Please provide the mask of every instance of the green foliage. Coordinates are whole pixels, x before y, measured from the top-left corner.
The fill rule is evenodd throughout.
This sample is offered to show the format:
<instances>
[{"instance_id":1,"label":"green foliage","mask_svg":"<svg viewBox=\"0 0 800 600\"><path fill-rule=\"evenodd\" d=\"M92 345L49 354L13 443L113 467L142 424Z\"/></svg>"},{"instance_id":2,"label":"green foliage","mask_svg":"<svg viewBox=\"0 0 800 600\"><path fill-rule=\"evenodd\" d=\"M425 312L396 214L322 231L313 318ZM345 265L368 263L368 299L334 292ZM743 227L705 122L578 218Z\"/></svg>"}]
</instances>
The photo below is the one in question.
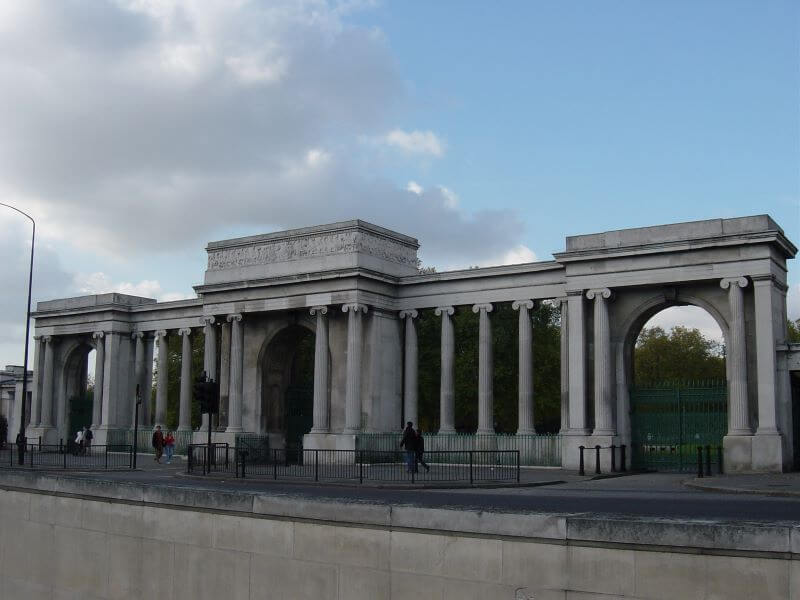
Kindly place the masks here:
<instances>
[{"instance_id":1,"label":"green foliage","mask_svg":"<svg viewBox=\"0 0 800 600\"><path fill-rule=\"evenodd\" d=\"M176 429L178 425L180 398L180 384L182 345L182 336L175 334L167 336L168 366L168 374L166 424L167 429ZM202 374L204 362L204 333L200 330L192 330L191 341L191 383ZM192 414L191 425L193 429L197 429L201 423L199 404L192 398L191 410ZM154 375L154 381L157 381L157 371Z\"/></svg>"},{"instance_id":2,"label":"green foliage","mask_svg":"<svg viewBox=\"0 0 800 600\"><path fill-rule=\"evenodd\" d=\"M787 339L788 343L800 343L800 318L793 321L787 319L787 324L788 334Z\"/></svg>"},{"instance_id":3,"label":"green foliage","mask_svg":"<svg viewBox=\"0 0 800 600\"><path fill-rule=\"evenodd\" d=\"M699 330L676 326L667 333L660 327L646 328L642 330L637 341L634 353L634 384L639 385L649 385L666 381L725 379L725 362L722 345L705 337Z\"/></svg>"}]
</instances>

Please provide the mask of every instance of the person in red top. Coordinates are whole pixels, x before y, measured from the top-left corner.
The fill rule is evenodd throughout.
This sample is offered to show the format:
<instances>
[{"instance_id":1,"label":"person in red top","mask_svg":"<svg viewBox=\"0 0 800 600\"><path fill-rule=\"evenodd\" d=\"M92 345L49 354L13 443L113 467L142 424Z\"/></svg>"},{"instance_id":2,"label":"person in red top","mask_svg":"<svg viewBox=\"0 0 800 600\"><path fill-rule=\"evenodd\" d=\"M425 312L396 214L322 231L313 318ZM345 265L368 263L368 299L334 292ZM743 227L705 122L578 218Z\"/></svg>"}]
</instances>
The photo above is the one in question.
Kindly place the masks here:
<instances>
[{"instance_id":1,"label":"person in red top","mask_svg":"<svg viewBox=\"0 0 800 600\"><path fill-rule=\"evenodd\" d=\"M175 446L175 439L172 431L168 431L164 440L164 447L166 459L166 463L170 464L174 452Z\"/></svg>"}]
</instances>

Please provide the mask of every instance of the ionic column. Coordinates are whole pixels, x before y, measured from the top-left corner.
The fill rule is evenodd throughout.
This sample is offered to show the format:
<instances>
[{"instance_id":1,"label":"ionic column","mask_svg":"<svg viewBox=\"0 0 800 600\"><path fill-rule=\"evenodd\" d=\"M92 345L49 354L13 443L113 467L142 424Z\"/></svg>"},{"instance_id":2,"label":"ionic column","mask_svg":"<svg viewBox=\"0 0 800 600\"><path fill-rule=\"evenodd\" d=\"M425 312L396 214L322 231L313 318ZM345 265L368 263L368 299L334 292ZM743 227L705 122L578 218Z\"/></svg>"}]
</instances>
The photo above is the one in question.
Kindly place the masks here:
<instances>
[{"instance_id":1,"label":"ionic column","mask_svg":"<svg viewBox=\"0 0 800 600\"><path fill-rule=\"evenodd\" d=\"M153 381L154 338L151 332L146 332L144 338L144 370L142 384L142 404L140 408L140 424L149 425L152 423L151 414L151 401Z\"/></svg>"},{"instance_id":2,"label":"ionic column","mask_svg":"<svg viewBox=\"0 0 800 600\"><path fill-rule=\"evenodd\" d=\"M166 417L168 386L168 355L167 330L160 330L155 333L158 346L157 368L156 400L154 425L165 426Z\"/></svg>"},{"instance_id":3,"label":"ionic column","mask_svg":"<svg viewBox=\"0 0 800 600\"><path fill-rule=\"evenodd\" d=\"M316 315L316 325L314 369L313 414L313 425L310 433L329 433L330 421L330 409L328 389L329 383L328 340L327 306L315 306L310 309L311 316Z\"/></svg>"},{"instance_id":4,"label":"ionic column","mask_svg":"<svg viewBox=\"0 0 800 600\"><path fill-rule=\"evenodd\" d=\"M220 391L220 403L219 426L226 429L228 422L229 390L230 386L230 370L231 326L227 321L221 324L220 329L220 371L219 375Z\"/></svg>"},{"instance_id":5,"label":"ionic column","mask_svg":"<svg viewBox=\"0 0 800 600\"><path fill-rule=\"evenodd\" d=\"M54 372L54 340L52 336L43 336L42 339L45 345L45 352L42 393L41 427L48 428L53 426L53 404Z\"/></svg>"},{"instance_id":6,"label":"ionic column","mask_svg":"<svg viewBox=\"0 0 800 600\"><path fill-rule=\"evenodd\" d=\"M346 367L346 391L345 428L343 433L350 434L357 433L361 428L361 399L360 395L361 379L361 372L362 324L361 315L366 313L368 309L366 305L355 303L342 305L342 311L348 314L348 329Z\"/></svg>"},{"instance_id":7,"label":"ionic column","mask_svg":"<svg viewBox=\"0 0 800 600\"><path fill-rule=\"evenodd\" d=\"M216 329L214 325L215 319L213 316L205 316L201 319L204 324L204 370L209 380L217 381L216 354ZM200 430L207 431L209 414L203 412L201 416L202 421Z\"/></svg>"},{"instance_id":8,"label":"ionic column","mask_svg":"<svg viewBox=\"0 0 800 600\"><path fill-rule=\"evenodd\" d=\"M560 362L561 420L560 433L566 433L569 429L569 346L568 337L569 335L568 302L566 297L560 299Z\"/></svg>"},{"instance_id":9,"label":"ionic column","mask_svg":"<svg viewBox=\"0 0 800 600\"><path fill-rule=\"evenodd\" d=\"M776 374L777 368L775 328L773 322L773 310L776 305L773 301L774 279L772 275L760 277L753 277L756 339L756 352L758 395L758 425L756 435L774 435L779 433L777 425L777 385ZM782 327L785 320L781 318Z\"/></svg>"},{"instance_id":10,"label":"ionic column","mask_svg":"<svg viewBox=\"0 0 800 600\"><path fill-rule=\"evenodd\" d=\"M227 321L231 323L230 371L229 407L227 432L242 432L242 401L243 349L242 314L233 314L227 316Z\"/></svg>"},{"instance_id":11,"label":"ionic column","mask_svg":"<svg viewBox=\"0 0 800 600\"><path fill-rule=\"evenodd\" d=\"M583 290L567 291L569 334L568 342L569 368L568 376L570 433L577 435L583 435L588 434L585 378L586 374L586 354L584 307Z\"/></svg>"},{"instance_id":12,"label":"ionic column","mask_svg":"<svg viewBox=\"0 0 800 600\"><path fill-rule=\"evenodd\" d=\"M440 390L440 426L438 434L447 434L455 432L454 421L454 335L451 317L454 313L454 308L449 306L435 308L435 314L442 317L441 344L441 367Z\"/></svg>"},{"instance_id":13,"label":"ionic column","mask_svg":"<svg viewBox=\"0 0 800 600\"><path fill-rule=\"evenodd\" d=\"M493 403L493 366L492 347L491 326L488 314L493 310L492 304L484 304L477 304L472 307L473 312L479 314L479 354L478 377L478 398L479 402L477 434L494 434Z\"/></svg>"},{"instance_id":14,"label":"ionic column","mask_svg":"<svg viewBox=\"0 0 800 600\"><path fill-rule=\"evenodd\" d=\"M41 378L41 363L43 359L41 336L33 336L34 342L34 360L32 388L31 416L30 423L30 427L38 427L41 420L41 392L40 388Z\"/></svg>"},{"instance_id":15,"label":"ionic column","mask_svg":"<svg viewBox=\"0 0 800 600\"><path fill-rule=\"evenodd\" d=\"M414 321L418 316L418 311L411 309L399 311L399 317L405 320L404 372L404 422L410 421L418 426L418 345L416 327Z\"/></svg>"},{"instance_id":16,"label":"ionic column","mask_svg":"<svg viewBox=\"0 0 800 600\"><path fill-rule=\"evenodd\" d=\"M103 331L97 331L92 334L96 348L95 383L93 395L92 418L92 428L97 429L102 423L102 409L104 389L105 359L105 340Z\"/></svg>"},{"instance_id":17,"label":"ionic column","mask_svg":"<svg viewBox=\"0 0 800 600\"><path fill-rule=\"evenodd\" d=\"M145 394L144 393L144 367L145 357L144 336L143 332L135 332L130 336L135 342L134 383L133 389L134 401L133 413L131 416L131 423L136 416L136 408L135 403L137 399L135 395L137 386L142 399L142 403L144 403ZM140 406L139 415L139 424L144 424L144 416Z\"/></svg>"},{"instance_id":18,"label":"ionic column","mask_svg":"<svg viewBox=\"0 0 800 600\"><path fill-rule=\"evenodd\" d=\"M512 303L512 310L519 310L518 333L519 350L518 355L518 435L535 434L534 415L533 351L533 333L529 310L534 307L534 302L530 300L519 300Z\"/></svg>"},{"instance_id":19,"label":"ionic column","mask_svg":"<svg viewBox=\"0 0 800 600\"><path fill-rule=\"evenodd\" d=\"M752 429L750 425L747 395L746 341L743 290L748 284L746 277L722 279L720 283L722 289L727 289L729 293L729 303L731 318L729 336L729 350L728 354L730 379L729 390L729 424L728 435L752 435Z\"/></svg>"},{"instance_id":20,"label":"ionic column","mask_svg":"<svg viewBox=\"0 0 800 600\"><path fill-rule=\"evenodd\" d=\"M178 431L191 431L191 400L192 392L191 369L191 328L182 328L178 330L178 334L182 336L182 345L180 387L179 412L179 420Z\"/></svg>"},{"instance_id":21,"label":"ionic column","mask_svg":"<svg viewBox=\"0 0 800 600\"><path fill-rule=\"evenodd\" d=\"M613 357L611 347L608 301L611 297L611 290L607 288L588 290L586 295L589 300L594 300L594 397L595 427L592 435L616 435L613 419L612 390L611 386Z\"/></svg>"}]
</instances>

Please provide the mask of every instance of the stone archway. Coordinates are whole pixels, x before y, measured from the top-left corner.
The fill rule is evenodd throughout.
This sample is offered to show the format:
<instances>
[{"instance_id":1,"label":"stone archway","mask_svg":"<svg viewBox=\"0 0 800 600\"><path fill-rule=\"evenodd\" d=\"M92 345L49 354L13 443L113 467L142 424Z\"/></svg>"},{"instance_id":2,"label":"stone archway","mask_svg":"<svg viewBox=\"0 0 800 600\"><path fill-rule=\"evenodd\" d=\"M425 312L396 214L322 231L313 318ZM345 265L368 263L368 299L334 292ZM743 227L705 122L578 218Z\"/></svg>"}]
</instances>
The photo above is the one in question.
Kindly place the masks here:
<instances>
[{"instance_id":1,"label":"stone archway","mask_svg":"<svg viewBox=\"0 0 800 600\"><path fill-rule=\"evenodd\" d=\"M93 396L88 393L88 377L89 355L95 348L87 341L82 339L77 341L70 347L65 349L63 368L63 377L61 389L61 400L59 404L58 425L61 437L67 440L73 439L77 430L83 427L92 425Z\"/></svg>"},{"instance_id":2,"label":"stone archway","mask_svg":"<svg viewBox=\"0 0 800 600\"><path fill-rule=\"evenodd\" d=\"M303 435L310 431L313 423L313 370L315 334L305 323L294 323L278 331L266 344L260 360L261 370L261 407L260 430L269 435L271 446L276 447L297 448L301 446Z\"/></svg>"}]
</instances>

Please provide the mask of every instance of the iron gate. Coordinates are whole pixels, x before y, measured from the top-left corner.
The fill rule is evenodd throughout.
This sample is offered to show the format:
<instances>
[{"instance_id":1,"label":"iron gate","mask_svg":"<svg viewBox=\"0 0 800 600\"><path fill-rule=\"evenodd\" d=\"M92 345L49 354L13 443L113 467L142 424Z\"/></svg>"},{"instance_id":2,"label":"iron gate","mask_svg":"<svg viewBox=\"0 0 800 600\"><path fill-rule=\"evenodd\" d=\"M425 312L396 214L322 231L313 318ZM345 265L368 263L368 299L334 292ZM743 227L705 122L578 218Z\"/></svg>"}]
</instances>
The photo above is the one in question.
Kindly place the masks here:
<instances>
[{"instance_id":1,"label":"iron gate","mask_svg":"<svg viewBox=\"0 0 800 600\"><path fill-rule=\"evenodd\" d=\"M722 440L727 428L727 387L725 382L712 381L706 382L666 383L662 385L632 388L630 392L632 447L632 467L637 468L671 471L690 472L697 468L697 447L712 446L712 462L716 463L716 448L722 445Z\"/></svg>"}]
</instances>

